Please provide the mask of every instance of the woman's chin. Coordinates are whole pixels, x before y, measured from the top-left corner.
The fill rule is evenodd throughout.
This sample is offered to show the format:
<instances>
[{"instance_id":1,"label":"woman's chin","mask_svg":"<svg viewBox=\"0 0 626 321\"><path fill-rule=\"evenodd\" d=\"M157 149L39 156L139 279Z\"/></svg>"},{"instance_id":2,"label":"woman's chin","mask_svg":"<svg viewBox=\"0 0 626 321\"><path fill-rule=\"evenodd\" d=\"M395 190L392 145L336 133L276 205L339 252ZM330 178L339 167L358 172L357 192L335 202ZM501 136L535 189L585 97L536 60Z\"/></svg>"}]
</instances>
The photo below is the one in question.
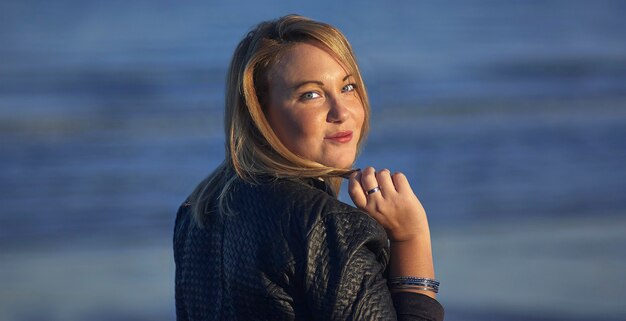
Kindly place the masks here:
<instances>
[{"instance_id":1,"label":"woman's chin","mask_svg":"<svg viewBox=\"0 0 626 321\"><path fill-rule=\"evenodd\" d=\"M344 157L342 158L338 158L325 160L321 163L326 166L331 167L342 169L351 169L355 159L354 157Z\"/></svg>"}]
</instances>

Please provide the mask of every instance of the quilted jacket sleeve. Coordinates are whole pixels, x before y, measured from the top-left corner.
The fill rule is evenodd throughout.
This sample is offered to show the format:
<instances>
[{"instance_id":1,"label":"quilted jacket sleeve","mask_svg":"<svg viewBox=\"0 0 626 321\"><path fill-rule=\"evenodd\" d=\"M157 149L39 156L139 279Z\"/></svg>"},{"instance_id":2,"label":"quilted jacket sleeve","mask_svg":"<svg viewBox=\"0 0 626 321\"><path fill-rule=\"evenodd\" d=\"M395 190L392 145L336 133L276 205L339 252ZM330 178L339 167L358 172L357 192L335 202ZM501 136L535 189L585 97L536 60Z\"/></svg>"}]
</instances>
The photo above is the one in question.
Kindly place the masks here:
<instances>
[{"instance_id":1,"label":"quilted jacket sleeve","mask_svg":"<svg viewBox=\"0 0 626 321\"><path fill-rule=\"evenodd\" d=\"M309 308L316 312L313 317L322 320L443 320L443 310L437 301L423 295L409 294L394 295L393 300L383 275L389 259L386 234L380 225L364 213L355 210L354 211L327 214L313 227L307 237L307 264L305 274L305 287Z\"/></svg>"}]
</instances>

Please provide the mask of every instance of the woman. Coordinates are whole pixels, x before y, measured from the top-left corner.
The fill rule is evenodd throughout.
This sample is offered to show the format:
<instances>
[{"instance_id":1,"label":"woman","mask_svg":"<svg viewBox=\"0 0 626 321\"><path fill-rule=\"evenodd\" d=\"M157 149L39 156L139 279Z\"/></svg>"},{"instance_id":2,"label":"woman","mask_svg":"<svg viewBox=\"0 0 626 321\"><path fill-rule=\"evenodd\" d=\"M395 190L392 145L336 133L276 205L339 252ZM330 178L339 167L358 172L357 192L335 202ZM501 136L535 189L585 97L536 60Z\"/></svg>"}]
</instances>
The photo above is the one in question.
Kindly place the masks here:
<instances>
[{"instance_id":1,"label":"woman","mask_svg":"<svg viewBox=\"0 0 626 321\"><path fill-rule=\"evenodd\" d=\"M331 26L292 14L273 21L261 23L240 42L232 58L227 81L225 125L227 143L225 161L201 183L178 211L174 236L174 253L176 265L176 310L178 320L443 320L443 307L434 299L439 285L434 279L429 230L425 212L403 174L367 168L361 172L350 169L368 130L369 105L364 85L349 44L342 34ZM358 209L336 200L342 176L349 177L349 194Z\"/></svg>"}]
</instances>

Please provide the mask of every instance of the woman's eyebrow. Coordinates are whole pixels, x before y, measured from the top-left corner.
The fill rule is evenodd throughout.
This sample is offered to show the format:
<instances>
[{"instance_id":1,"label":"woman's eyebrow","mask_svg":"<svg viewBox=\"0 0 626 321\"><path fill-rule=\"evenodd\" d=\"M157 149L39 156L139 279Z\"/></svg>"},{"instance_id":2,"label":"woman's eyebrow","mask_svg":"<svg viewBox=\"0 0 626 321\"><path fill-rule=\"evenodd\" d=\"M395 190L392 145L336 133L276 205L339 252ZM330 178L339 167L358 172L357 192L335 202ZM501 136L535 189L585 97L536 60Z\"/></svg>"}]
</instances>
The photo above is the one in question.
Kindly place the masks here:
<instances>
[{"instance_id":1,"label":"woman's eyebrow","mask_svg":"<svg viewBox=\"0 0 626 321\"><path fill-rule=\"evenodd\" d=\"M292 86L292 90L296 90L299 88L308 84L315 84L321 86L319 87L324 87L324 83L322 81L314 80L308 80L297 83L296 85Z\"/></svg>"},{"instance_id":2,"label":"woman's eyebrow","mask_svg":"<svg viewBox=\"0 0 626 321\"><path fill-rule=\"evenodd\" d=\"M324 87L324 83L322 81L316 80L307 80L299 82L297 84L291 87L293 89L291 90L296 90L301 87L308 84L315 84L321 86L319 87ZM348 74L341 80L344 82L348 79L352 77L352 74Z\"/></svg>"}]
</instances>

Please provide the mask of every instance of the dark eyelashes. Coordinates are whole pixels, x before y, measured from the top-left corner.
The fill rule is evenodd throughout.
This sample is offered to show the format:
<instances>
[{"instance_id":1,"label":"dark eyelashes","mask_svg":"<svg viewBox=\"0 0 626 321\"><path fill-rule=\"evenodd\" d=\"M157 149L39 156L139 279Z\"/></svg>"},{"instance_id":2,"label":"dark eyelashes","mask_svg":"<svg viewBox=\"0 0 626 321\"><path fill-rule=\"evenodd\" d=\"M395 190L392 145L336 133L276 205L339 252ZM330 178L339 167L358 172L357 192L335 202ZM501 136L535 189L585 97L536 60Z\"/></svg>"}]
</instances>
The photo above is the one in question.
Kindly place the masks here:
<instances>
[{"instance_id":1,"label":"dark eyelashes","mask_svg":"<svg viewBox=\"0 0 626 321\"><path fill-rule=\"evenodd\" d=\"M348 84L342 88L342 92L345 92L352 91L356 90L357 86L355 83L351 83L349 84ZM343 89L347 87L350 86L351 88L351 90L345 90Z\"/></svg>"},{"instance_id":2,"label":"dark eyelashes","mask_svg":"<svg viewBox=\"0 0 626 321\"><path fill-rule=\"evenodd\" d=\"M299 96L301 100L309 100L317 98L318 97L313 97L314 95L321 96L322 96L319 92L315 91L307 91ZM342 87L341 92L344 93L352 92L356 90L358 86L354 83L350 83Z\"/></svg>"}]
</instances>

